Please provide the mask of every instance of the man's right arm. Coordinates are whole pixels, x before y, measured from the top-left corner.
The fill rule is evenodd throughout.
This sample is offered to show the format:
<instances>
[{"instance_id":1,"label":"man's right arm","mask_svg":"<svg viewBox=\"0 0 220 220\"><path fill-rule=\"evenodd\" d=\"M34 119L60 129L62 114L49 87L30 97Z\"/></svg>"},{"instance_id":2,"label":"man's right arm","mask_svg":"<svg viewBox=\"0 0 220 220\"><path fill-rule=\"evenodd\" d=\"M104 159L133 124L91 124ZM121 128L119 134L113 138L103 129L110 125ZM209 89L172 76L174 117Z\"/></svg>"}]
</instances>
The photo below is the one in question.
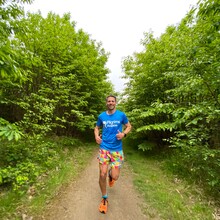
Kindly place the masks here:
<instances>
[{"instance_id":1,"label":"man's right arm","mask_svg":"<svg viewBox=\"0 0 220 220\"><path fill-rule=\"evenodd\" d=\"M94 129L94 133L96 142L97 144L101 144L102 140L100 136L100 127L96 126Z\"/></svg>"}]
</instances>

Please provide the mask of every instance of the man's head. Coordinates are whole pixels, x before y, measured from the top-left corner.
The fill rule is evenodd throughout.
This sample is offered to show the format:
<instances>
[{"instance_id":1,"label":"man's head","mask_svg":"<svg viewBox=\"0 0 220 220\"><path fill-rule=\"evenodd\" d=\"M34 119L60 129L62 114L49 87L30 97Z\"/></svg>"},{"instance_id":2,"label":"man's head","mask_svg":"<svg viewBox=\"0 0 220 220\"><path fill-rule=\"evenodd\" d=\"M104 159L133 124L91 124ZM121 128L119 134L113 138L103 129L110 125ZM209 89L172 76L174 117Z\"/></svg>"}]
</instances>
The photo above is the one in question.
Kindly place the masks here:
<instances>
[{"instance_id":1,"label":"man's head","mask_svg":"<svg viewBox=\"0 0 220 220\"><path fill-rule=\"evenodd\" d=\"M115 99L115 103L116 101L116 96L112 95L110 95L106 97L106 103L109 97L111 97Z\"/></svg>"},{"instance_id":2,"label":"man's head","mask_svg":"<svg viewBox=\"0 0 220 220\"><path fill-rule=\"evenodd\" d=\"M107 108L109 111L113 111L116 107L116 97L112 95L108 95L110 96L107 96L106 100L106 104Z\"/></svg>"}]
</instances>

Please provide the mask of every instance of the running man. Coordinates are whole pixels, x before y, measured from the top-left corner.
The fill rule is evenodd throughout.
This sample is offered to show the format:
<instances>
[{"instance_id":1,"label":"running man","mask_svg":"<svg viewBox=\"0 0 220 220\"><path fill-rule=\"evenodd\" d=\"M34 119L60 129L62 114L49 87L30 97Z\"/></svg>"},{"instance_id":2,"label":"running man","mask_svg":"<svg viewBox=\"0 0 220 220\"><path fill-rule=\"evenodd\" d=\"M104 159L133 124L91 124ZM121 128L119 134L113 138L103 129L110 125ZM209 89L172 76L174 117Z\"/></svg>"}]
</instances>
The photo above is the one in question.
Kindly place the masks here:
<instances>
[{"instance_id":1,"label":"running man","mask_svg":"<svg viewBox=\"0 0 220 220\"><path fill-rule=\"evenodd\" d=\"M108 175L108 183L111 188L119 177L120 169L124 160L124 156L122 146L122 139L129 133L131 129L131 125L126 116L124 112L116 110L116 97L110 94L106 99L106 104L107 110L99 115L94 132L96 143L100 145L99 155L98 160L99 158L99 168L100 170L99 183L102 195L101 203L99 207L99 211L103 213L107 212L108 199L107 188L106 180Z\"/></svg>"}]
</instances>

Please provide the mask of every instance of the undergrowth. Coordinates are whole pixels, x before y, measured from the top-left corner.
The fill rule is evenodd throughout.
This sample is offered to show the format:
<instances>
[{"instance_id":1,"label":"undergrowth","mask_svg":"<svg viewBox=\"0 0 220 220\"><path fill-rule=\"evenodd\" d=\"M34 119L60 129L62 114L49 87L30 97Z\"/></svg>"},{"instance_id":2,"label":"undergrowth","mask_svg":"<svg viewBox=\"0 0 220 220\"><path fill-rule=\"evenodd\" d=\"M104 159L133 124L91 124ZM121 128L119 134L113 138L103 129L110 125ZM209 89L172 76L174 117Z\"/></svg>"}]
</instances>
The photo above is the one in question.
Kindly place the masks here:
<instances>
[{"instance_id":1,"label":"undergrowth","mask_svg":"<svg viewBox=\"0 0 220 220\"><path fill-rule=\"evenodd\" d=\"M142 208L146 215L153 219L158 216L162 219L167 220L167 219L180 220L198 220L202 219L205 220L218 219L214 217L217 216L219 211L215 203L209 199L200 187L191 181L190 182L171 172L167 165L167 157L164 158L160 153L137 151L137 149L126 143L125 152L126 158L134 174L134 181L135 185L145 200L145 204Z\"/></svg>"},{"instance_id":2,"label":"undergrowth","mask_svg":"<svg viewBox=\"0 0 220 220\"><path fill-rule=\"evenodd\" d=\"M50 138L30 139L17 142L3 142L0 148L0 157L1 161L0 168L0 187L1 191L0 196L0 219L21 219L28 215L36 215L40 213L45 206L46 203L55 196L61 186L77 176L79 172L83 169L86 164L86 158L91 157L94 145L84 143L77 139L65 137L54 137Z\"/></svg>"}]
</instances>

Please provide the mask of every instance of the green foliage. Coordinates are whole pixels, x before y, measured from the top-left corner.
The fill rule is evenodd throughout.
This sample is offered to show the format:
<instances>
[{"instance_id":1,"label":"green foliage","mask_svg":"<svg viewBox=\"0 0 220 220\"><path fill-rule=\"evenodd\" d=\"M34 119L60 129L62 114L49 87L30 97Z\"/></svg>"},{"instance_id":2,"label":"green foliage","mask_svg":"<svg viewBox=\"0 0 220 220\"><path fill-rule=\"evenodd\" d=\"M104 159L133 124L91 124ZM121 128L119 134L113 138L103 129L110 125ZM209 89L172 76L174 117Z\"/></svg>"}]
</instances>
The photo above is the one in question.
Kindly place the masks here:
<instances>
[{"instance_id":1,"label":"green foliage","mask_svg":"<svg viewBox=\"0 0 220 220\"><path fill-rule=\"evenodd\" d=\"M40 13L33 14L29 13L11 22L16 29L10 44L13 48L13 53L17 55L13 59L16 63L17 68L23 75L22 81L12 83L11 78L7 79L8 83L2 85L3 90L1 94L2 98L0 114L1 117L16 122L24 132L35 135L45 135L51 133L55 133L59 135L77 135L93 128L96 117L103 108L103 103L106 94L113 90L112 84L107 79L108 69L105 67L108 57L101 45L94 40L90 39L89 35L82 30L75 31L75 23L70 20L70 14L66 14L62 17L55 14L51 13L44 19Z\"/></svg>"},{"instance_id":2,"label":"green foliage","mask_svg":"<svg viewBox=\"0 0 220 220\"><path fill-rule=\"evenodd\" d=\"M42 177L42 175L45 175L48 170L52 169L57 166L61 155L59 155L63 148L61 147L73 147L83 145L79 140L63 138L61 139L57 139L57 142L51 139L45 139L34 137L36 138L30 138L17 142L8 142L4 141L0 148L0 157L1 161L0 172L0 185L8 185L12 186L12 189L22 194L31 186L36 183L37 179Z\"/></svg>"},{"instance_id":3,"label":"green foliage","mask_svg":"<svg viewBox=\"0 0 220 220\"><path fill-rule=\"evenodd\" d=\"M11 1L5 0L0 2L0 12L1 16L0 25L0 75L1 82L3 79L3 84L6 79L10 80L9 81L13 79L22 78L22 76L17 62L16 61L17 56L16 52L12 49L10 37L16 32L16 28L13 24L13 22L21 16L23 12L21 7L19 3L23 3L27 2L28 3L32 2L31 0Z\"/></svg>"},{"instance_id":4,"label":"green foliage","mask_svg":"<svg viewBox=\"0 0 220 220\"><path fill-rule=\"evenodd\" d=\"M8 139L9 141L14 140L18 141L23 135L21 131L20 132L18 128L15 124L11 124L5 120L1 118L0 119L0 137L2 137Z\"/></svg>"},{"instance_id":5,"label":"green foliage","mask_svg":"<svg viewBox=\"0 0 220 220\"><path fill-rule=\"evenodd\" d=\"M6 100L3 101L3 96L4 88L10 85L14 85L20 84L24 77L20 68L17 61L18 54L16 52L13 48L11 43L12 35L16 32L16 28L14 27L13 22L22 14L22 10L19 3L26 3L24 2L30 3L30 0L25 0L9 1L5 0L0 2L0 18L1 16L0 23L0 105L2 102L6 103ZM13 139L17 140L21 137L22 133L20 132L18 127L14 124L10 124L3 119L2 119L0 114L0 138L6 138L9 140L13 140Z\"/></svg>"},{"instance_id":6,"label":"green foliage","mask_svg":"<svg viewBox=\"0 0 220 220\"><path fill-rule=\"evenodd\" d=\"M1 83L2 85L4 81L8 83L11 82L6 80L13 80L20 79L22 76L21 71L17 68L18 64L15 60L15 59L17 55L14 51L12 51L10 47L10 43L9 41L5 43L5 45L0 46L0 75Z\"/></svg>"},{"instance_id":7,"label":"green foliage","mask_svg":"<svg viewBox=\"0 0 220 220\"><path fill-rule=\"evenodd\" d=\"M210 197L204 195L202 188L195 184L194 181L188 182L181 178L176 174L171 173L167 166L167 163L172 163L170 157L163 152L159 155L154 151L150 151L144 152L135 150L132 143L126 141L125 152L126 158L134 173L133 179L134 183L144 199L142 209L145 213L148 219L158 219L158 215L160 219L186 219L190 220L195 219L203 219L209 220L214 219L215 208L216 210L219 204L210 202ZM182 158L181 151L179 155L176 159L176 162ZM190 180L193 173L189 172ZM195 160L191 160L192 164ZM198 157L202 155L199 153Z\"/></svg>"},{"instance_id":8,"label":"green foliage","mask_svg":"<svg viewBox=\"0 0 220 220\"><path fill-rule=\"evenodd\" d=\"M40 212L42 213L47 203L55 196L62 186L73 181L77 177L88 162L93 153L94 145L85 143L78 139L67 137L54 137L37 139L36 137L31 139L21 140L15 143L3 141L0 146L0 197L0 219L21 219L21 214L26 213L34 218Z\"/></svg>"},{"instance_id":9,"label":"green foliage","mask_svg":"<svg viewBox=\"0 0 220 220\"><path fill-rule=\"evenodd\" d=\"M200 148L202 147L192 147L190 146L183 149L176 150L172 157L167 161L168 167L176 174L191 181L191 182L196 181L201 186L205 189L208 195L218 199L220 195L219 193L220 181L219 173L220 167L220 154L219 150L210 149L206 147Z\"/></svg>"},{"instance_id":10,"label":"green foliage","mask_svg":"<svg viewBox=\"0 0 220 220\"><path fill-rule=\"evenodd\" d=\"M34 183L34 182L39 175L40 174L42 173L42 170L38 169L41 168L30 162L22 162L18 164L14 167L9 166L6 168L0 169L0 174L1 178L0 185L8 183L11 183L13 188L13 190L17 191L22 194L22 193L26 192L23 190L28 188L27 187Z\"/></svg>"},{"instance_id":11,"label":"green foliage","mask_svg":"<svg viewBox=\"0 0 220 220\"><path fill-rule=\"evenodd\" d=\"M32 93L25 101L27 102L21 102L20 105L24 105L26 110L26 112L23 117L22 121L18 123L26 132L33 135L36 134L44 136L49 133L52 129L53 124L51 123L55 107L54 106L55 101L44 97L37 94Z\"/></svg>"},{"instance_id":12,"label":"green foliage","mask_svg":"<svg viewBox=\"0 0 220 220\"><path fill-rule=\"evenodd\" d=\"M156 143L152 142L145 141L143 142L142 143L138 145L138 149L144 151L149 151L155 148L155 144Z\"/></svg>"},{"instance_id":13,"label":"green foliage","mask_svg":"<svg viewBox=\"0 0 220 220\"><path fill-rule=\"evenodd\" d=\"M146 150L152 150L145 146L145 141L151 142L156 141L158 145L169 145L174 148L180 148L180 151L185 155L184 159L179 161L179 166L182 164L184 171L192 174L198 181L203 180L206 186L215 192L219 187L219 178L216 171L219 169L220 163L218 156L220 148L220 104L219 100L220 94L220 77L219 73L220 63L220 40L219 35L220 27L219 23L220 15L218 12L220 5L218 0L202 0L187 14L177 26L173 26L167 27L166 31L159 38L155 39L152 33L146 33L142 42L145 50L125 59L123 65L125 76L128 80L128 84L124 94L127 98L123 104L127 112L133 126L133 138L143 140L143 144L139 145L139 149ZM204 159L208 155L210 163ZM192 166L196 173L190 172ZM208 175L202 175L204 171ZM217 155L213 157L209 155Z\"/></svg>"},{"instance_id":14,"label":"green foliage","mask_svg":"<svg viewBox=\"0 0 220 220\"><path fill-rule=\"evenodd\" d=\"M93 127L94 115L98 109L96 103L100 98L98 97L101 87L106 86L106 91L109 85L105 83L107 71L104 66L108 58L101 47L88 37L88 35L81 30L76 32L74 26L76 25L70 21L70 15L66 13L62 18L57 15L50 13L45 19L39 14L28 14L27 18L23 19L18 25L26 27L25 32L25 38L23 33L17 34L15 44L20 45L25 44L26 54L32 57L31 61L27 55L20 63L25 63L24 69L28 70L30 79L23 85L27 89L22 92L25 99L25 103L30 103L25 106L26 115L29 114L28 118L24 118L23 123L27 125L30 124L40 126L41 123L48 126L53 129L56 133L68 135L77 131L83 131L87 128ZM44 114L40 113L40 105L47 106L47 100L50 104L50 113ZM29 127L33 132L38 133L37 129ZM39 102L39 108L31 103ZM30 119L30 113L32 115L33 120ZM98 99L93 103L94 98ZM22 47L20 52L23 53ZM39 120L36 116L40 117Z\"/></svg>"}]
</instances>

